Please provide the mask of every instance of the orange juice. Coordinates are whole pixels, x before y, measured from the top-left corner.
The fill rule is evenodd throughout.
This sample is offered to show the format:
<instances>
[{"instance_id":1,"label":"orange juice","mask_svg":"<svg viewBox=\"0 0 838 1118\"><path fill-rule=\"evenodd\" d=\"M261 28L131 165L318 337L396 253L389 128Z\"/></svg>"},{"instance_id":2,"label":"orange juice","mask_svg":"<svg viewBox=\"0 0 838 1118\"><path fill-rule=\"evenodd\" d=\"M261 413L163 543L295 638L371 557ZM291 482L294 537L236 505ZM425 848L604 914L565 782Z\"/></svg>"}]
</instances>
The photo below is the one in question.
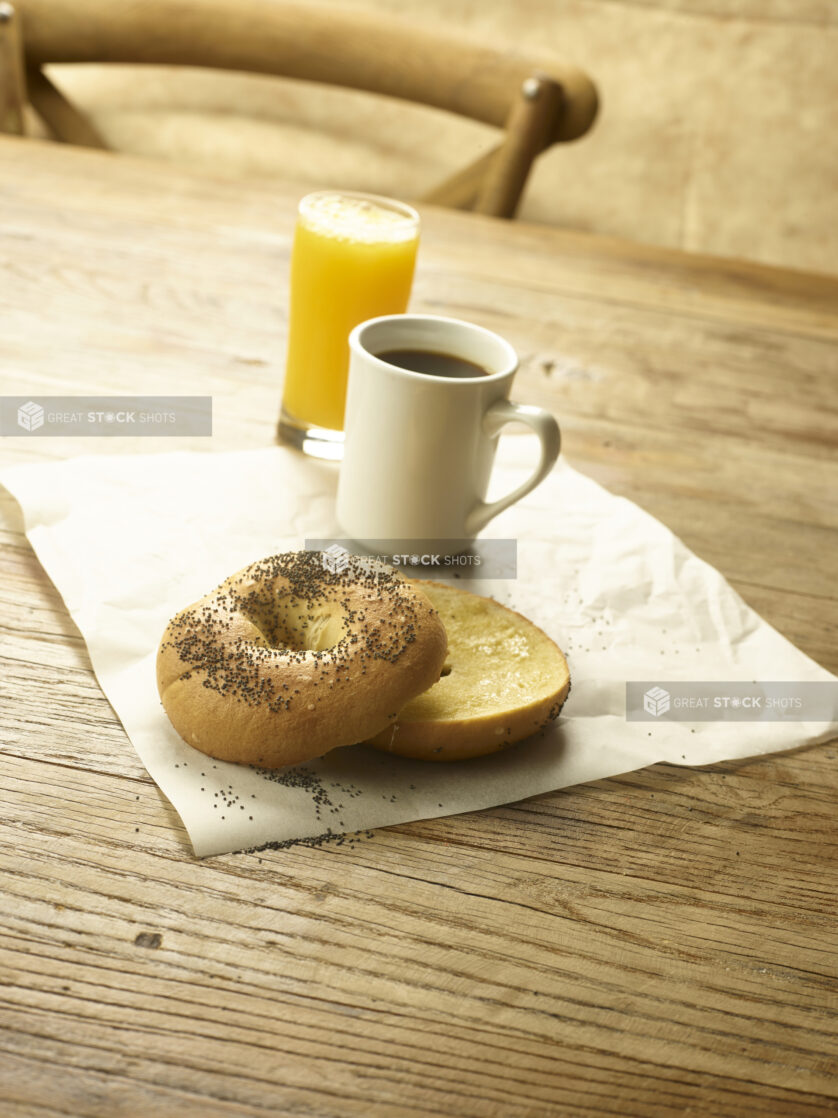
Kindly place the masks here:
<instances>
[{"instance_id":1,"label":"orange juice","mask_svg":"<svg viewBox=\"0 0 838 1118\"><path fill-rule=\"evenodd\" d=\"M320 192L302 199L292 252L289 333L283 404L283 415L299 423L342 432L343 426L349 352L347 340L352 327L368 318L406 311L412 281L418 240L418 215L408 207L369 195Z\"/></svg>"}]
</instances>

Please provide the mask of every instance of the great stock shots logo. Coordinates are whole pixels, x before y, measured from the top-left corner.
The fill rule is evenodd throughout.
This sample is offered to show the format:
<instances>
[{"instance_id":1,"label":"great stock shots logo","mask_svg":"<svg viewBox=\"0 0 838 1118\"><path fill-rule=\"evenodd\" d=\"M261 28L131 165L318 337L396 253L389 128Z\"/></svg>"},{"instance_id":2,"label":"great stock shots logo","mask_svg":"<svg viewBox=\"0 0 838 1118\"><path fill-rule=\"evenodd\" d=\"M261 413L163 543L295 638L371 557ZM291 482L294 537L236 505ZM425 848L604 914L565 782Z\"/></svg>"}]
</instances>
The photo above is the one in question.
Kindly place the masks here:
<instances>
[{"instance_id":1,"label":"great stock shots logo","mask_svg":"<svg viewBox=\"0 0 838 1118\"><path fill-rule=\"evenodd\" d=\"M656 685L645 692L643 698L643 706L645 711L655 717L659 717L669 711L670 707L670 695L668 691Z\"/></svg>"},{"instance_id":2,"label":"great stock shots logo","mask_svg":"<svg viewBox=\"0 0 838 1118\"><path fill-rule=\"evenodd\" d=\"M351 539L305 539L304 549L320 552L323 569L333 574L342 574L348 567L379 574L389 568L398 569L412 578L499 579L513 579L517 577L517 541L513 539L456 539L437 541L418 539L384 539L365 541L363 545Z\"/></svg>"},{"instance_id":3,"label":"great stock shots logo","mask_svg":"<svg viewBox=\"0 0 838 1118\"><path fill-rule=\"evenodd\" d=\"M333 544L321 553L321 559L323 568L333 574L338 574L344 571L348 567L350 559L350 551L337 544Z\"/></svg>"},{"instance_id":4,"label":"great stock shots logo","mask_svg":"<svg viewBox=\"0 0 838 1118\"><path fill-rule=\"evenodd\" d=\"M141 436L210 436L212 432L212 398L208 396L48 396L34 400L25 396L0 396L0 436L19 436L25 432L28 437Z\"/></svg>"},{"instance_id":5,"label":"great stock shots logo","mask_svg":"<svg viewBox=\"0 0 838 1118\"><path fill-rule=\"evenodd\" d=\"M761 721L838 722L838 680L766 681L741 680L701 681L667 680L666 689L654 680L626 682L626 716L628 721L704 722L715 721Z\"/></svg>"},{"instance_id":6,"label":"great stock shots logo","mask_svg":"<svg viewBox=\"0 0 838 1118\"><path fill-rule=\"evenodd\" d=\"M17 414L17 425L24 430L32 432L43 426L44 422L44 408L40 405L30 400L18 407Z\"/></svg>"}]
</instances>

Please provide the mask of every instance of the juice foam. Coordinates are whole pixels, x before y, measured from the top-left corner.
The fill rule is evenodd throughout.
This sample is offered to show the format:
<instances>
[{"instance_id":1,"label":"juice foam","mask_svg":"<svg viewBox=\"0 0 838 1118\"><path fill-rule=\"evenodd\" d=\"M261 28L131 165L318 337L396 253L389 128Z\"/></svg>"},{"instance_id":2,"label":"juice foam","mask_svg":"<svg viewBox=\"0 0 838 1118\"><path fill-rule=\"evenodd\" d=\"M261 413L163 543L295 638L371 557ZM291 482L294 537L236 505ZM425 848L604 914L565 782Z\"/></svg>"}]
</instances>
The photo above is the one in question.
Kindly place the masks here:
<instances>
[{"instance_id":1,"label":"juice foam","mask_svg":"<svg viewBox=\"0 0 838 1118\"><path fill-rule=\"evenodd\" d=\"M371 196L320 192L306 198L300 208L300 221L305 227L322 236L362 243L395 243L413 240L416 236L416 220L410 210L380 201Z\"/></svg>"}]
</instances>

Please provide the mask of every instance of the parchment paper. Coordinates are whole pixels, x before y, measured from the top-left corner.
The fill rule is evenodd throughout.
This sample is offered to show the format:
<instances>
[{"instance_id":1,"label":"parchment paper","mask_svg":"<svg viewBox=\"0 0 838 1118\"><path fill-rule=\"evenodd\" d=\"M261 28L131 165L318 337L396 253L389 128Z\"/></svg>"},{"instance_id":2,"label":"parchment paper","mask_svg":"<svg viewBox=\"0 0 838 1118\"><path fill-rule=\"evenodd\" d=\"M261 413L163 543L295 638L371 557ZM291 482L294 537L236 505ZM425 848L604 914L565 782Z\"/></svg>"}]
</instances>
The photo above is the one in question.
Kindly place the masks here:
<instances>
[{"instance_id":1,"label":"parchment paper","mask_svg":"<svg viewBox=\"0 0 838 1118\"><path fill-rule=\"evenodd\" d=\"M830 680L834 678L760 619L714 569L691 553L665 526L625 499L617 498L561 461L537 491L496 519L485 535L518 539L518 579L462 583L465 589L494 596L529 616L556 640L568 656L573 689L561 717L549 731L496 756L440 766L395 758L358 746L337 750L315 763L273 774L210 759L187 746L171 728L157 696L154 669L156 648L169 617L245 565L268 554L302 547L304 539L342 536L333 514L338 467L274 447L250 452L95 456L7 469L0 476L24 509L27 535L87 642L96 676L153 779L180 813L197 856L474 810L661 762L695 765L770 752L827 739L836 733L835 723L626 722L625 680ZM508 491L524 478L535 453L528 438L502 439L492 494Z\"/></svg>"}]
</instances>

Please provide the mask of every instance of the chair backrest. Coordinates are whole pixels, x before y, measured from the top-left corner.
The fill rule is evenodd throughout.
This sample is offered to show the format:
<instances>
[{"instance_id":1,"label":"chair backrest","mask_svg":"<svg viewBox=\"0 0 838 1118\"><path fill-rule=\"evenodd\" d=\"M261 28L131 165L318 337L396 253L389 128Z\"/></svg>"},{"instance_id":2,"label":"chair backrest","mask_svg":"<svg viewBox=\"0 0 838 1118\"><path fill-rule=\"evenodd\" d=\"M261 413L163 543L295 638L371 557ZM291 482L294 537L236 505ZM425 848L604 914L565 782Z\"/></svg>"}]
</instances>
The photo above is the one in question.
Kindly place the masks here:
<instances>
[{"instance_id":1,"label":"chair backrest","mask_svg":"<svg viewBox=\"0 0 838 1118\"><path fill-rule=\"evenodd\" d=\"M363 90L438 108L506 129L499 147L433 192L433 199L444 204L467 205L503 216L513 215L532 161L539 152L554 143L576 139L589 129L597 112L597 95L592 81L579 70L486 46L380 14L269 0L147 0L135 5L112 0L16 0L29 78L29 98L55 132L76 132L76 142L84 142L70 117L74 112L40 70L49 63L117 62L195 66L256 72ZM97 142L88 127L87 142Z\"/></svg>"}]
</instances>

